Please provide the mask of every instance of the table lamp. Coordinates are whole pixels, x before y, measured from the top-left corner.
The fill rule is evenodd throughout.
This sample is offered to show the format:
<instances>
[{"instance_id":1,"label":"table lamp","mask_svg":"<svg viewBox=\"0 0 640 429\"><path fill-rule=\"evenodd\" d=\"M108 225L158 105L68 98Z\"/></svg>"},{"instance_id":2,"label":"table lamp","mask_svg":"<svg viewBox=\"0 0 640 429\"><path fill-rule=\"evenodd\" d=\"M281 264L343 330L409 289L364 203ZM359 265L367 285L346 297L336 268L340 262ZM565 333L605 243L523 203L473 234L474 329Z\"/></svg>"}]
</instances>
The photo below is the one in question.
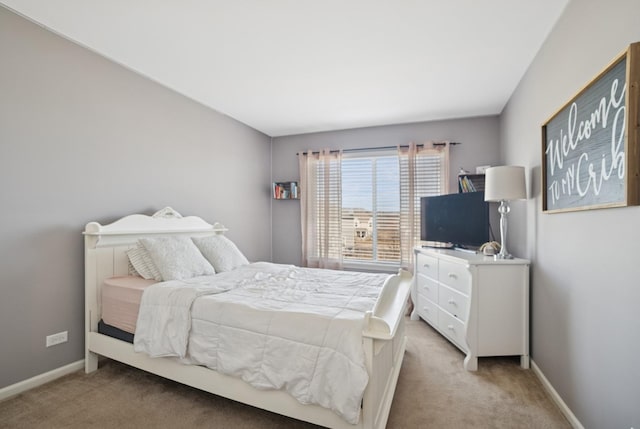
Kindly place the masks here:
<instances>
[{"instance_id":1,"label":"table lamp","mask_svg":"<svg viewBox=\"0 0 640 429\"><path fill-rule=\"evenodd\" d=\"M501 248L499 253L495 255L495 259L513 259L513 256L508 253L506 244L507 236L507 213L511 210L507 201L522 199L526 199L526 192L525 171L523 166L498 166L488 168L485 172L485 201L492 202L499 202L500 224L500 230Z\"/></svg>"}]
</instances>

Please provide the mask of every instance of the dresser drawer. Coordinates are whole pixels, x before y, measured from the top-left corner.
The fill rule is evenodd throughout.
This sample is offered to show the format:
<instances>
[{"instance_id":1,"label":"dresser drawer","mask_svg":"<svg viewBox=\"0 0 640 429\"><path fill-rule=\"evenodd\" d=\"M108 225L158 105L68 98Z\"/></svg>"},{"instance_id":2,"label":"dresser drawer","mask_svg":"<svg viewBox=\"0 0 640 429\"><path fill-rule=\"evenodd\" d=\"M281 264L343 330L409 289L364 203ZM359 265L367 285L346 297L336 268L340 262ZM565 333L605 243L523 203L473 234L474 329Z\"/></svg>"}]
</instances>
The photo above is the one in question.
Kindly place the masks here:
<instances>
[{"instance_id":1,"label":"dresser drawer","mask_svg":"<svg viewBox=\"0 0 640 429\"><path fill-rule=\"evenodd\" d=\"M438 308L435 302L430 301L425 299L423 295L419 295L418 300L417 308L419 316L430 324L434 326L438 326Z\"/></svg>"},{"instance_id":2,"label":"dresser drawer","mask_svg":"<svg viewBox=\"0 0 640 429\"><path fill-rule=\"evenodd\" d=\"M438 293L438 306L465 323L468 319L469 303L469 298L457 291L446 286L440 285Z\"/></svg>"},{"instance_id":3,"label":"dresser drawer","mask_svg":"<svg viewBox=\"0 0 640 429\"><path fill-rule=\"evenodd\" d=\"M421 274L418 274L417 279L417 293L424 296L428 299L434 302L438 303L438 289L439 287L436 281Z\"/></svg>"},{"instance_id":4,"label":"dresser drawer","mask_svg":"<svg viewBox=\"0 0 640 429\"><path fill-rule=\"evenodd\" d=\"M471 276L465 265L453 263L442 259L439 263L438 278L440 282L455 289L468 296L470 292L470 284Z\"/></svg>"},{"instance_id":5,"label":"dresser drawer","mask_svg":"<svg viewBox=\"0 0 640 429\"><path fill-rule=\"evenodd\" d=\"M465 327L464 323L449 314L440 308L438 314L438 326L439 330L465 352L467 351L466 340Z\"/></svg>"},{"instance_id":6,"label":"dresser drawer","mask_svg":"<svg viewBox=\"0 0 640 429\"><path fill-rule=\"evenodd\" d=\"M438 259L433 257L418 253L416 259L416 272L430 278L434 279L438 279Z\"/></svg>"}]
</instances>

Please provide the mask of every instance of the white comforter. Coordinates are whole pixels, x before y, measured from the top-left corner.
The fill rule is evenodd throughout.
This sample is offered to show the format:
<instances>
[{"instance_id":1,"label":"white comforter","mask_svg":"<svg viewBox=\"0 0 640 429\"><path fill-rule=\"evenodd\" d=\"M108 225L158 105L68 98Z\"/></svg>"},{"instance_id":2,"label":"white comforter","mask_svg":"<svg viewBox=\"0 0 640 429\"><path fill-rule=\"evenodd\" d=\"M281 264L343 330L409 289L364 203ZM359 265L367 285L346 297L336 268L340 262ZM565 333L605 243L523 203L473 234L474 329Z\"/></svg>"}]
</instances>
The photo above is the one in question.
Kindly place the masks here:
<instances>
[{"instance_id":1,"label":"white comforter","mask_svg":"<svg viewBox=\"0 0 640 429\"><path fill-rule=\"evenodd\" d=\"M368 379L362 346L363 313L372 308L388 275L301 268L260 262L241 267L233 271L188 280L158 283L146 289L142 298L134 343L135 350L154 356L177 356L185 363L204 365L222 373L239 377L259 389L284 389L303 404L313 403L331 409L353 425L358 422L361 401Z\"/></svg>"}]
</instances>

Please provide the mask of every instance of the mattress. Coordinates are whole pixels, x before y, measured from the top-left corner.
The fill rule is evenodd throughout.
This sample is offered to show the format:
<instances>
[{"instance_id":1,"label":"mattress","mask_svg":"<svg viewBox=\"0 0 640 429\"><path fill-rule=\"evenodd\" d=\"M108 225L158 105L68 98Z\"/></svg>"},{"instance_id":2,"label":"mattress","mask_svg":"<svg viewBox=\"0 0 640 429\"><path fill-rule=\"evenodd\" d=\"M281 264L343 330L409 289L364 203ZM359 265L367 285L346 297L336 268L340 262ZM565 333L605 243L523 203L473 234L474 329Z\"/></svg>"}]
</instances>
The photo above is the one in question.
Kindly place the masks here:
<instances>
[{"instance_id":1,"label":"mattress","mask_svg":"<svg viewBox=\"0 0 640 429\"><path fill-rule=\"evenodd\" d=\"M121 277L113 277L105 279L101 289L102 307L102 319L106 324L132 334L136 333L135 332L139 308L143 292L147 287L155 283L155 280L147 280L141 277L135 276L123 276Z\"/></svg>"}]
</instances>

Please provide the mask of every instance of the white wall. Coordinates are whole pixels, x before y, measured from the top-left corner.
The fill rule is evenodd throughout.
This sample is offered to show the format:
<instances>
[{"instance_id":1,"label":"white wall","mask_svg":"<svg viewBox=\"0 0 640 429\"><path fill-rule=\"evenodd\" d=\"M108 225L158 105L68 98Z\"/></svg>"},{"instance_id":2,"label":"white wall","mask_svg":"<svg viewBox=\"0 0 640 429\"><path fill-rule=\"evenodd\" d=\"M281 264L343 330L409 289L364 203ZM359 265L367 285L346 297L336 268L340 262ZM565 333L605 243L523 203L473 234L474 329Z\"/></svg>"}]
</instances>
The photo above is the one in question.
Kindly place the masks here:
<instances>
[{"instance_id":1,"label":"white wall","mask_svg":"<svg viewBox=\"0 0 640 429\"><path fill-rule=\"evenodd\" d=\"M219 221L229 227L229 235L251 260L270 259L270 138L242 124L191 101L59 37L0 7L0 388L82 359L84 339L83 240L81 233L87 221L107 223L129 213L151 213L169 204L184 215L198 214L211 222ZM45 349L45 335L68 330L69 342Z\"/></svg>"},{"instance_id":2,"label":"white wall","mask_svg":"<svg viewBox=\"0 0 640 429\"><path fill-rule=\"evenodd\" d=\"M450 148L451 161L450 184L450 192L457 192L456 176L460 168L474 172L477 165L496 165L498 161L499 126L497 116L484 117L362 128L331 132L315 133L274 138L272 144L272 175L273 181L299 180L297 153L309 150L316 151L324 148L337 149L347 149L392 146L407 144L412 141L418 143L428 141L450 141L463 143ZM298 201L279 200L272 202L273 262L301 265L301 244L300 207ZM496 225L493 230L498 233Z\"/></svg>"},{"instance_id":3,"label":"white wall","mask_svg":"<svg viewBox=\"0 0 640 429\"><path fill-rule=\"evenodd\" d=\"M640 354L640 263L637 246L640 241L640 207L633 207L550 214L541 213L541 125L631 43L640 40L640 2L636 0L572 0L516 90L501 116L501 142L505 163L524 165L528 167L532 198L516 206L510 216L510 251L532 259L531 310L532 358L585 428L640 428L640 366L637 359Z\"/></svg>"}]
</instances>

